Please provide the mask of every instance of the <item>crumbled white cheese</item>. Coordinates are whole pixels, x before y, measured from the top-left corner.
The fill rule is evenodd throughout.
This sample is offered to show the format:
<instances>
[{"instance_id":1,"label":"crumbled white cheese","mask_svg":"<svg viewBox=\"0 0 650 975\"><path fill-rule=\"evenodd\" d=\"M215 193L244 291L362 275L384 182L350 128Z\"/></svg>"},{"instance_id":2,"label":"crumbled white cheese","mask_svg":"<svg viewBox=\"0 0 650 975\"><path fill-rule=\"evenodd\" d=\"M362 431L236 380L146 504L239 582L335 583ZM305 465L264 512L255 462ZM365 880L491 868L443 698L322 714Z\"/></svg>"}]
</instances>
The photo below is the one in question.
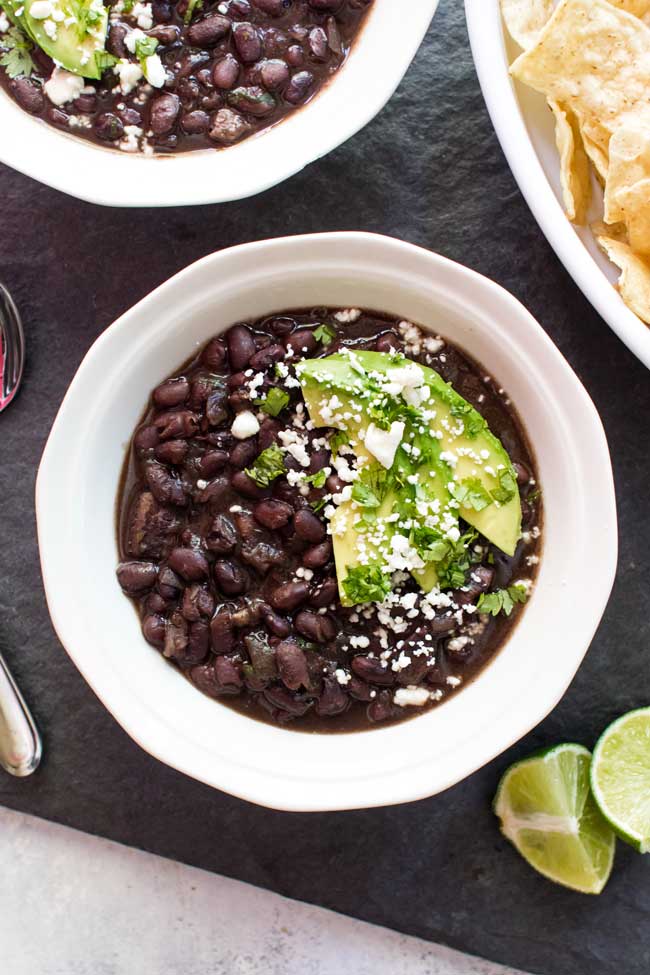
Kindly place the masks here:
<instances>
[{"instance_id":1,"label":"crumbled white cheese","mask_svg":"<svg viewBox=\"0 0 650 975\"><path fill-rule=\"evenodd\" d=\"M143 134L143 128L133 125L126 125L124 128L124 137L119 143L119 149L126 152L137 152L140 144L140 139Z\"/></svg>"},{"instance_id":2,"label":"crumbled white cheese","mask_svg":"<svg viewBox=\"0 0 650 975\"><path fill-rule=\"evenodd\" d=\"M156 88L161 88L165 84L167 76L164 67L160 58L157 54L153 54L145 59L144 68L144 73L149 83Z\"/></svg>"},{"instance_id":3,"label":"crumbled white cheese","mask_svg":"<svg viewBox=\"0 0 650 975\"><path fill-rule=\"evenodd\" d=\"M393 699L395 704L401 707L412 706L423 706L430 700L430 692L425 688L414 686L409 686L406 688L401 688L396 691Z\"/></svg>"},{"instance_id":4,"label":"crumbled white cheese","mask_svg":"<svg viewBox=\"0 0 650 975\"><path fill-rule=\"evenodd\" d=\"M350 309L346 309L339 311L334 314L334 318L342 324L347 324L355 322L361 317L361 309L352 308Z\"/></svg>"},{"instance_id":5,"label":"crumbled white cheese","mask_svg":"<svg viewBox=\"0 0 650 975\"><path fill-rule=\"evenodd\" d=\"M364 442L366 448L386 469L390 469L393 463L395 455L404 434L405 426L404 421L394 421L389 430L382 430L373 423L369 425Z\"/></svg>"},{"instance_id":6,"label":"crumbled white cheese","mask_svg":"<svg viewBox=\"0 0 650 975\"><path fill-rule=\"evenodd\" d=\"M40 20L44 20L52 16L53 10L53 6L50 0L35 0L30 9L30 16L35 19Z\"/></svg>"},{"instance_id":7,"label":"crumbled white cheese","mask_svg":"<svg viewBox=\"0 0 650 975\"><path fill-rule=\"evenodd\" d=\"M5 13L0 10L0 33L6 33L10 28L10 23Z\"/></svg>"},{"instance_id":8,"label":"crumbled white cheese","mask_svg":"<svg viewBox=\"0 0 650 975\"><path fill-rule=\"evenodd\" d=\"M344 670L340 668L335 670L334 675L339 684L344 686L350 683L351 679L351 675Z\"/></svg>"},{"instance_id":9,"label":"crumbled white cheese","mask_svg":"<svg viewBox=\"0 0 650 975\"><path fill-rule=\"evenodd\" d=\"M246 439L253 436L259 432L260 425L255 415L250 411L243 411L237 415L231 427L232 434L238 439Z\"/></svg>"},{"instance_id":10,"label":"crumbled white cheese","mask_svg":"<svg viewBox=\"0 0 650 975\"><path fill-rule=\"evenodd\" d=\"M153 15L151 3L136 2L131 11L131 16L136 18L138 26L144 30L150 30L153 26Z\"/></svg>"},{"instance_id":11,"label":"crumbled white cheese","mask_svg":"<svg viewBox=\"0 0 650 975\"><path fill-rule=\"evenodd\" d=\"M138 42L147 40L147 36L140 28L136 28L129 31L124 39L125 47L134 55L136 51L136 46Z\"/></svg>"},{"instance_id":12,"label":"crumbled white cheese","mask_svg":"<svg viewBox=\"0 0 650 975\"><path fill-rule=\"evenodd\" d=\"M61 68L55 67L51 77L44 85L44 89L47 96L54 105L61 106L79 97L85 84L84 79Z\"/></svg>"},{"instance_id":13,"label":"crumbled white cheese","mask_svg":"<svg viewBox=\"0 0 650 975\"><path fill-rule=\"evenodd\" d=\"M139 64L123 59L114 66L113 70L119 79L120 90L125 95L129 94L135 87L140 79L144 76Z\"/></svg>"}]
</instances>

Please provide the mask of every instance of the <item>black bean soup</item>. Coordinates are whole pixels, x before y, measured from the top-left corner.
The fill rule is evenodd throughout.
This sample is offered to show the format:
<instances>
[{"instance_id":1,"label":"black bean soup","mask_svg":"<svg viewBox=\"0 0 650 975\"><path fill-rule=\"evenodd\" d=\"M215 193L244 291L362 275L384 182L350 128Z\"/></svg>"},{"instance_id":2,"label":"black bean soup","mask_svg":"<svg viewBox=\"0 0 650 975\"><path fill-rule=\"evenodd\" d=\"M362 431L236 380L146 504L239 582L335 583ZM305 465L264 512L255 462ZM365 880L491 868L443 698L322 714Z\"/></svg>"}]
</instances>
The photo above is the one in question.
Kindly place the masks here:
<instances>
[{"instance_id":1,"label":"black bean soup","mask_svg":"<svg viewBox=\"0 0 650 975\"><path fill-rule=\"evenodd\" d=\"M111 6L107 50L118 62L104 71L100 81L79 80L71 101L59 84L49 84L55 63L38 48L32 52L34 68L30 75L11 78L5 68L0 68L0 84L23 109L49 123L91 141L129 152L162 153L229 146L274 124L310 100L343 64L373 0L210 0L193 4L190 0L156 0L141 2L118 0ZM160 59L152 85L142 73L134 45L144 38L156 39L155 57ZM12 27L5 17L6 32Z\"/></svg>"},{"instance_id":2,"label":"black bean soup","mask_svg":"<svg viewBox=\"0 0 650 975\"><path fill-rule=\"evenodd\" d=\"M479 595L505 589L514 582L529 588L535 577L540 548L541 504L533 457L515 412L505 393L463 351L411 324L354 308L336 312L320 310L282 313L255 323L235 325L154 390L146 413L133 438L119 494L119 583L137 606L145 639L177 667L202 692L254 718L315 732L359 730L408 718L442 702L470 681L498 651L524 608L516 605L509 616L476 613ZM344 347L385 351L397 348L414 361L431 366L482 414L513 460L522 499L523 536L512 559L479 537L463 585L449 594L448 606L423 615L418 606L418 588L409 576L392 594L396 601L379 615L376 604L344 608L338 598L331 538L324 513L329 499L343 488L327 444L332 431L312 428L293 369L298 359L329 355ZM263 488L247 473L263 450L295 441L296 429L306 445L309 475L328 472L325 484L300 483L301 460L285 451L286 474ZM274 386L291 395L277 416L266 415L254 404ZM254 417L256 432L238 440L232 425L236 429Z\"/></svg>"}]
</instances>

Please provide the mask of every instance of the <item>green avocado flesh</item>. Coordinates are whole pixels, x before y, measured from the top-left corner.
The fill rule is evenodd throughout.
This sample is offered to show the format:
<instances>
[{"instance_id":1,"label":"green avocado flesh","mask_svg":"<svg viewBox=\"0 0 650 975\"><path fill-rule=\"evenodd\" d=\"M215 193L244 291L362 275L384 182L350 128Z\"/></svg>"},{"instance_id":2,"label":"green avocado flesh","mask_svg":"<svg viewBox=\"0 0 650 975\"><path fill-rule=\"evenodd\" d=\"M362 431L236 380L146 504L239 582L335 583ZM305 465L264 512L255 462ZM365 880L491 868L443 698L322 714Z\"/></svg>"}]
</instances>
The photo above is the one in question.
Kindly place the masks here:
<instances>
[{"instance_id":1,"label":"green avocado flesh","mask_svg":"<svg viewBox=\"0 0 650 975\"><path fill-rule=\"evenodd\" d=\"M18 3L14 0L3 0L0 4L14 22L21 26L33 41L61 67L77 75L91 79L99 79L106 66L105 44L108 24L108 10L100 0L51 0L52 14L46 18L33 16L32 9L37 0L27 0L23 3Z\"/></svg>"},{"instance_id":2,"label":"green avocado flesh","mask_svg":"<svg viewBox=\"0 0 650 975\"><path fill-rule=\"evenodd\" d=\"M345 431L361 472L352 485L352 498L339 504L331 522L340 598L345 606L362 601L352 579L376 566L389 575L398 568L409 570L423 589L456 588L468 566L462 556L476 535L462 537L458 518L508 555L513 555L521 534L521 504L514 470L506 450L477 411L433 370L400 356L376 352L348 351L328 357L303 361L296 369L311 419L316 427L334 427ZM364 444L370 424L383 431L404 423L400 443L387 470ZM399 562L408 538L407 565ZM400 386L407 374L416 388Z\"/></svg>"}]
</instances>

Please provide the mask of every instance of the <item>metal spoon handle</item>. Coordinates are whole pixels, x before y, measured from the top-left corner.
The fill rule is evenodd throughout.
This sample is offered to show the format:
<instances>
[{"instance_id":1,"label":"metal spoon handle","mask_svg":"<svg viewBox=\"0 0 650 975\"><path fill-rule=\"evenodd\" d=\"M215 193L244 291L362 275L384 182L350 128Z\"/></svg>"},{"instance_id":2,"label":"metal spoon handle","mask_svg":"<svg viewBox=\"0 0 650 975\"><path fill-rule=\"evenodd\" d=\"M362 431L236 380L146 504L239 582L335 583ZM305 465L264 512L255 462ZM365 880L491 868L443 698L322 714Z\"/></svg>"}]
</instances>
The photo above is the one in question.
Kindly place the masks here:
<instances>
[{"instance_id":1,"label":"metal spoon handle","mask_svg":"<svg viewBox=\"0 0 650 975\"><path fill-rule=\"evenodd\" d=\"M14 776L23 777L31 774L39 765L42 753L42 745L40 736L33 719L22 696L15 683L3 658L0 653L0 766Z\"/></svg>"},{"instance_id":2,"label":"metal spoon handle","mask_svg":"<svg viewBox=\"0 0 650 975\"><path fill-rule=\"evenodd\" d=\"M10 403L16 393L22 377L25 355L25 342L21 319L15 304L6 288L0 283L0 412Z\"/></svg>"}]
</instances>

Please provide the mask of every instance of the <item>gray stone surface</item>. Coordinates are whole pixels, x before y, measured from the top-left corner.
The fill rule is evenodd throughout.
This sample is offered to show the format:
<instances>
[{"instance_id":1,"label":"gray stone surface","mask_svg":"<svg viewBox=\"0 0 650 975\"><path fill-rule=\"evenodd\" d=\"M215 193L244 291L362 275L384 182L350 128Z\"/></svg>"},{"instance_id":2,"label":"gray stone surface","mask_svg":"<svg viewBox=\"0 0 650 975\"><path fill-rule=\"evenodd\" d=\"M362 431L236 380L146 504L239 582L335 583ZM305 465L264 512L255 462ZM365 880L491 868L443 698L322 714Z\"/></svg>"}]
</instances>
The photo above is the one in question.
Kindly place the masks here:
<instances>
[{"instance_id":1,"label":"gray stone surface","mask_svg":"<svg viewBox=\"0 0 650 975\"><path fill-rule=\"evenodd\" d=\"M1 275L13 291L26 319L29 353L24 389L10 411L0 418L0 643L44 730L46 753L41 771L27 782L0 779L0 803L368 920L546 975L646 975L650 967L650 877L646 860L620 847L613 879L601 898L587 898L552 886L536 876L499 835L488 805L501 772L513 759L541 745L568 738L590 745L611 717L650 700L648 584L650 529L647 516L649 383L648 374L601 321L560 266L524 204L492 132L472 66L460 0L444 0L426 41L392 103L358 137L282 186L246 202L184 210L107 210L77 202L5 169L0 170L2 200ZM52 633L41 589L33 517L33 484L39 457L58 405L85 351L110 321L176 270L217 248L268 236L338 229L364 229L392 234L428 247L479 270L508 288L530 308L585 382L603 418L613 454L620 510L621 546L619 576L608 611L587 658L564 700L540 727L489 766L439 797L398 808L311 816L282 814L257 808L211 790L157 763L129 741L78 675ZM584 566L584 585L599 566Z\"/></svg>"}]
</instances>

